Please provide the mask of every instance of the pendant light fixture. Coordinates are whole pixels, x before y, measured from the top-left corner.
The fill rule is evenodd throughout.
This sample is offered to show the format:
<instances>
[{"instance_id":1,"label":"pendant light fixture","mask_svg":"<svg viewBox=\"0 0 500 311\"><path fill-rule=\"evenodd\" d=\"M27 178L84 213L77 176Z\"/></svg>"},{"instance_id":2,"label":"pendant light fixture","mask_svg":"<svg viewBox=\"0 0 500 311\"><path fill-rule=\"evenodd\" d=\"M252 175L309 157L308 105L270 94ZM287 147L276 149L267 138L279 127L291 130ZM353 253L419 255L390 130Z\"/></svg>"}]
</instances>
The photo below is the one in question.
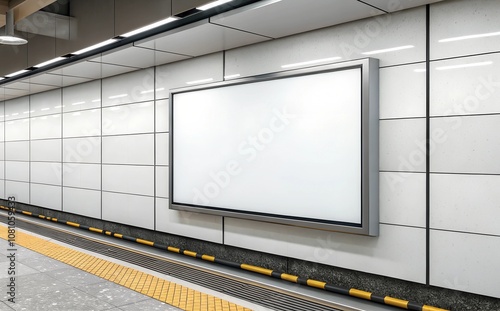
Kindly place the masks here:
<instances>
[{"instance_id":1,"label":"pendant light fixture","mask_svg":"<svg viewBox=\"0 0 500 311\"><path fill-rule=\"evenodd\" d=\"M27 43L27 40L15 36L14 33L14 14L13 10L8 10L6 13L5 36L0 36L0 44L9 45L22 45Z\"/></svg>"}]
</instances>

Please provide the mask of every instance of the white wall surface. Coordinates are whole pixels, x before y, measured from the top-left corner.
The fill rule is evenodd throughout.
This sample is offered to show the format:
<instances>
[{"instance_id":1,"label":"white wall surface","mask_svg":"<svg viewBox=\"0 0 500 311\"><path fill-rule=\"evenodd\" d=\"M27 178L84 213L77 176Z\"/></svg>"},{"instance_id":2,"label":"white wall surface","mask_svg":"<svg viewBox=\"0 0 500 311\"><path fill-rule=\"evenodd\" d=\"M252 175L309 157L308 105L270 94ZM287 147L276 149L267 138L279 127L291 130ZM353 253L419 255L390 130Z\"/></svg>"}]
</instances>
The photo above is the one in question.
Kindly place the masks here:
<instances>
[{"instance_id":1,"label":"white wall surface","mask_svg":"<svg viewBox=\"0 0 500 311\"><path fill-rule=\"evenodd\" d=\"M500 157L500 36L487 36L449 41L453 38L499 31L500 2L493 0L452 0L430 5L430 72L426 73L426 11L423 7L340 25L186 60L12 100L0 104L0 194L4 197L15 196L18 201L125 224L266 252L422 283L426 283L426 197L430 195L430 283L437 286L497 297L500 274L500 231L496 221L499 217ZM337 56L342 57L340 61L368 57L365 53L400 46L412 46L396 52L382 52L369 55L380 60L380 237L356 236L274 224L169 210L168 97L171 89L187 86L187 82L205 79L222 82L225 75L238 74L242 77L281 71L281 65ZM426 74L430 75L430 123L431 127L430 192L426 193L425 139L426 135ZM366 31L375 24L377 31Z\"/></svg>"}]
</instances>

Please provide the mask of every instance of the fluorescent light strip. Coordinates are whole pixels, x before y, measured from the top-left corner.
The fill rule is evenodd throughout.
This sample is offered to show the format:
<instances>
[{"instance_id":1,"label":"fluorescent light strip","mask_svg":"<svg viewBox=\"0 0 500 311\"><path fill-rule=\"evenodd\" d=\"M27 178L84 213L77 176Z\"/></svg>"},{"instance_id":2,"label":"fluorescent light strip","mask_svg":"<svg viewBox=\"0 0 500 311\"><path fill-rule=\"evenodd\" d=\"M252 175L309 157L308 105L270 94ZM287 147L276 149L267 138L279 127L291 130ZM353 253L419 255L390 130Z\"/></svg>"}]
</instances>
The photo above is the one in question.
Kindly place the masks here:
<instances>
[{"instance_id":1,"label":"fluorescent light strip","mask_svg":"<svg viewBox=\"0 0 500 311\"><path fill-rule=\"evenodd\" d=\"M329 57L331 58L326 58L313 60L290 64L282 65L281 68L287 68L303 66L315 64L325 62L337 60L341 59L341 57Z\"/></svg>"},{"instance_id":2,"label":"fluorescent light strip","mask_svg":"<svg viewBox=\"0 0 500 311\"><path fill-rule=\"evenodd\" d=\"M391 48L386 49L376 50L362 53L360 54L366 55L370 55L383 53L396 51L413 48L415 47L412 45L405 45L407 46L403 46Z\"/></svg>"},{"instance_id":3,"label":"fluorescent light strip","mask_svg":"<svg viewBox=\"0 0 500 311\"><path fill-rule=\"evenodd\" d=\"M230 75L224 76L224 79L231 79L235 78L240 77L240 74L232 74L234 75Z\"/></svg>"},{"instance_id":4,"label":"fluorescent light strip","mask_svg":"<svg viewBox=\"0 0 500 311\"><path fill-rule=\"evenodd\" d=\"M204 11L212 8L226 3L231 1L233 0L219 0L212 2L202 6L198 7L196 7L197 10L201 10Z\"/></svg>"},{"instance_id":5,"label":"fluorescent light strip","mask_svg":"<svg viewBox=\"0 0 500 311\"><path fill-rule=\"evenodd\" d=\"M202 83L209 82L213 81L213 78L209 78L205 79L197 80L187 82L185 83L189 85Z\"/></svg>"},{"instance_id":6,"label":"fluorescent light strip","mask_svg":"<svg viewBox=\"0 0 500 311\"><path fill-rule=\"evenodd\" d=\"M441 43L457 41L465 40L470 39L481 38L495 36L499 36L500 34L500 32L494 32L490 33L487 33L471 35L462 36L449 38L439 40L438 42Z\"/></svg>"},{"instance_id":7,"label":"fluorescent light strip","mask_svg":"<svg viewBox=\"0 0 500 311\"><path fill-rule=\"evenodd\" d=\"M10 78L11 77L13 77L27 72L30 70L23 69L25 70L21 70L7 75L5 76Z\"/></svg>"},{"instance_id":8,"label":"fluorescent light strip","mask_svg":"<svg viewBox=\"0 0 500 311\"><path fill-rule=\"evenodd\" d=\"M484 66L493 64L493 62L491 61L487 61L485 62L472 63L468 64L454 65L438 67L437 66L436 70L446 70L464 68L480 66Z\"/></svg>"},{"instance_id":9,"label":"fluorescent light strip","mask_svg":"<svg viewBox=\"0 0 500 311\"><path fill-rule=\"evenodd\" d=\"M166 24L174 21L178 19L177 17L169 17L165 19L151 24L137 29L126 33L120 36L123 37L129 37L137 34Z\"/></svg>"},{"instance_id":10,"label":"fluorescent light strip","mask_svg":"<svg viewBox=\"0 0 500 311\"><path fill-rule=\"evenodd\" d=\"M116 95L110 96L107 98L112 99L120 98L128 96L128 94L120 94Z\"/></svg>"},{"instance_id":11,"label":"fluorescent light strip","mask_svg":"<svg viewBox=\"0 0 500 311\"><path fill-rule=\"evenodd\" d=\"M66 59L65 57L59 57L46 61L32 67L38 68L43 67L50 64Z\"/></svg>"},{"instance_id":12,"label":"fluorescent light strip","mask_svg":"<svg viewBox=\"0 0 500 311\"><path fill-rule=\"evenodd\" d=\"M99 48L103 46L108 45L117 41L119 40L117 39L109 39L105 41L104 41L86 48L80 50L72 53L71 54L77 55L82 54L89 51Z\"/></svg>"}]
</instances>

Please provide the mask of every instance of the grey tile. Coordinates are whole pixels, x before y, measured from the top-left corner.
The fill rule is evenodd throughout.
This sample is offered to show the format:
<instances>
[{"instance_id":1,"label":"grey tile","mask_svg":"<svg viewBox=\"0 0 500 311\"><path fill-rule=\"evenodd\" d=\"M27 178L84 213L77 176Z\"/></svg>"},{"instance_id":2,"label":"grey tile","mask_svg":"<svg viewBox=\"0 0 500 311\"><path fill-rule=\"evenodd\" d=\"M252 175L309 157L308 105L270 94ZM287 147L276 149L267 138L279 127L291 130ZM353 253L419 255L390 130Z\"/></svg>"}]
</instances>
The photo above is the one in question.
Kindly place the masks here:
<instances>
[{"instance_id":1,"label":"grey tile","mask_svg":"<svg viewBox=\"0 0 500 311\"><path fill-rule=\"evenodd\" d=\"M127 311L136 311L140 310L151 311L180 311L181 309L175 307L165 303L159 301L154 299L150 299L143 301L132 304L125 306L120 307L122 310Z\"/></svg>"},{"instance_id":2,"label":"grey tile","mask_svg":"<svg viewBox=\"0 0 500 311\"><path fill-rule=\"evenodd\" d=\"M81 270L71 267L55 270L45 272L49 275L70 285L75 286L79 286L91 284L99 283L103 281L103 279Z\"/></svg>"},{"instance_id":3,"label":"grey tile","mask_svg":"<svg viewBox=\"0 0 500 311\"><path fill-rule=\"evenodd\" d=\"M22 263L38 271L43 272L54 270L67 268L69 267L68 265L53 259L44 256L40 258L36 257L33 256L22 260Z\"/></svg>"},{"instance_id":4,"label":"grey tile","mask_svg":"<svg viewBox=\"0 0 500 311\"><path fill-rule=\"evenodd\" d=\"M75 288L71 288L60 292L39 294L31 297L19 300L12 306L14 310L33 311L43 310L60 311L86 311L93 310L97 311L104 310L108 310L113 308L113 306Z\"/></svg>"},{"instance_id":5,"label":"grey tile","mask_svg":"<svg viewBox=\"0 0 500 311\"><path fill-rule=\"evenodd\" d=\"M27 266L18 261L17 262L17 257L16 260L12 262L8 261L2 262L0 262L0 276L5 277L9 277L8 272L9 271L15 271L15 277L19 276L37 273L39 273L40 272Z\"/></svg>"},{"instance_id":6,"label":"grey tile","mask_svg":"<svg viewBox=\"0 0 500 311\"><path fill-rule=\"evenodd\" d=\"M22 298L34 296L38 294L58 292L62 290L69 289L71 286L46 274L42 273L37 273L33 274L16 277L15 283L16 289L16 298L22 299ZM1 300L6 301L9 297L6 292L0 293ZM10 279L4 278L0 280L0 285L9 284Z\"/></svg>"},{"instance_id":7,"label":"grey tile","mask_svg":"<svg viewBox=\"0 0 500 311\"><path fill-rule=\"evenodd\" d=\"M11 308L10 305L12 305L15 303L7 302L2 302L4 301L0 302L0 311L11 311L15 310Z\"/></svg>"},{"instance_id":8,"label":"grey tile","mask_svg":"<svg viewBox=\"0 0 500 311\"><path fill-rule=\"evenodd\" d=\"M104 282L96 284L81 286L77 288L91 295L96 297L101 300L119 307L125 305L134 303L148 299L152 299L149 297L127 288L108 281L104 281Z\"/></svg>"}]
</instances>

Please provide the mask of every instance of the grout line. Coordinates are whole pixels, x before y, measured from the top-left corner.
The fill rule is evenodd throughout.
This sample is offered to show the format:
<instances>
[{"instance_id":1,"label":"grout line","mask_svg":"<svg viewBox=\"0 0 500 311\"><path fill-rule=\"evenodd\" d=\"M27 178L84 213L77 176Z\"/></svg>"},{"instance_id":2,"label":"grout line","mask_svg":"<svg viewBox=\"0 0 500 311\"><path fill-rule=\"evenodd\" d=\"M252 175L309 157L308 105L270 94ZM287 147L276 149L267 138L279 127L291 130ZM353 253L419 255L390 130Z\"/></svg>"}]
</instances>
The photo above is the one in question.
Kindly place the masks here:
<instances>
[{"instance_id":1,"label":"grout line","mask_svg":"<svg viewBox=\"0 0 500 311\"><path fill-rule=\"evenodd\" d=\"M430 285L430 238L430 215L431 211L430 200L430 140L430 128L431 124L430 119L430 6L428 3L426 6L426 284Z\"/></svg>"}]
</instances>

